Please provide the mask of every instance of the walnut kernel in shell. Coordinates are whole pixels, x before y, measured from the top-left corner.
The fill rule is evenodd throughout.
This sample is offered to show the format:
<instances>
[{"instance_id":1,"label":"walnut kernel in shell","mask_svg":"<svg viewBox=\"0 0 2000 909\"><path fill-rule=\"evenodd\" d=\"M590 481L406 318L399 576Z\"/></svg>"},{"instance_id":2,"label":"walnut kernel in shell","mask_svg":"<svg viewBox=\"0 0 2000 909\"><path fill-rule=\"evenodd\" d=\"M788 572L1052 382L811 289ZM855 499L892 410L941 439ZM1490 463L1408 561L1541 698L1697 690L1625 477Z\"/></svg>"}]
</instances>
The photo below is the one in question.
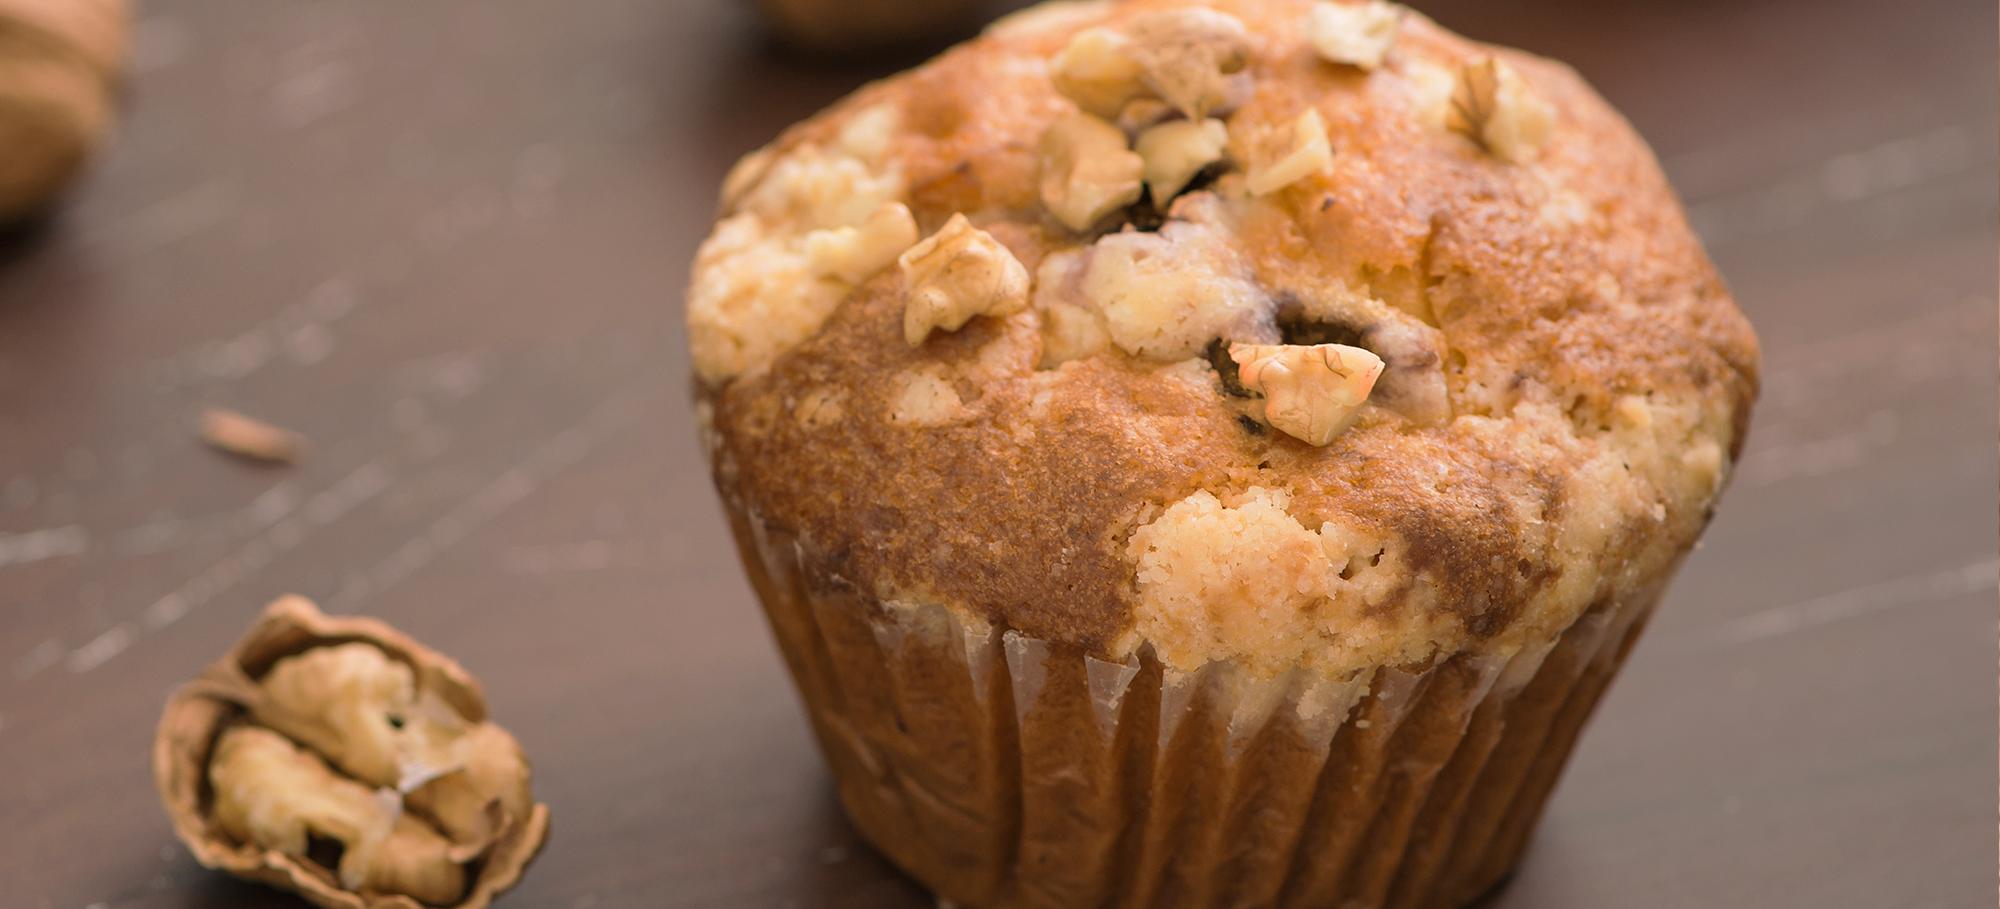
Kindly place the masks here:
<instances>
[{"instance_id":1,"label":"walnut kernel in shell","mask_svg":"<svg viewBox=\"0 0 2000 909\"><path fill-rule=\"evenodd\" d=\"M202 865L294 892L325 909L414 909L426 905L481 909L517 881L547 837L549 810L531 798L530 768L512 736L488 720L481 688L457 663L372 618L327 617L301 597L275 600L232 650L168 699L151 755L155 781L177 834ZM307 834L336 841L343 847L337 867L324 867L299 844Z\"/></svg>"}]
</instances>

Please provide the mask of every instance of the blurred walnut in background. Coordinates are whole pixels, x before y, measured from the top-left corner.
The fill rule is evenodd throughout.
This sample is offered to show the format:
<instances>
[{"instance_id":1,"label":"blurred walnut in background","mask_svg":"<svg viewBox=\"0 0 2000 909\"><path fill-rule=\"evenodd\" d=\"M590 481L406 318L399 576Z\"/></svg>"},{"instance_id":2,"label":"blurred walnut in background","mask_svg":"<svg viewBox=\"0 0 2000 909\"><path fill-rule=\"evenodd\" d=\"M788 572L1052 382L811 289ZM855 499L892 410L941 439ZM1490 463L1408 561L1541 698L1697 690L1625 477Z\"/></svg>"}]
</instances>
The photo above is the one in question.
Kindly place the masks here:
<instances>
[{"instance_id":1,"label":"blurred walnut in background","mask_svg":"<svg viewBox=\"0 0 2000 909\"><path fill-rule=\"evenodd\" d=\"M990 0L811 0L758 0L758 4L771 27L788 43L808 51L837 54L867 49L955 38L953 28L973 25L995 13L995 7L1018 4L998 4Z\"/></svg>"},{"instance_id":2,"label":"blurred walnut in background","mask_svg":"<svg viewBox=\"0 0 2000 909\"><path fill-rule=\"evenodd\" d=\"M112 119L113 97L128 49L129 7L127 0L0 0L0 223L17 220L40 210L77 175L109 130Z\"/></svg>"}]
</instances>

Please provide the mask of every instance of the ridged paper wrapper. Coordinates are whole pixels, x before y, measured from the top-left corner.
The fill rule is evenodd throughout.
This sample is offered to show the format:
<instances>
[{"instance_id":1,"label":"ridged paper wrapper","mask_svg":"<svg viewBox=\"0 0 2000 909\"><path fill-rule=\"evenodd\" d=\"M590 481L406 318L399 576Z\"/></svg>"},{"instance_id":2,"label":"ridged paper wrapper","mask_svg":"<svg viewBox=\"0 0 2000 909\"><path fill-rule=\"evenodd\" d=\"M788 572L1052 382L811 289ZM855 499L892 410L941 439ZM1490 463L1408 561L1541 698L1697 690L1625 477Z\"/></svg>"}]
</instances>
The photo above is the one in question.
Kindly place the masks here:
<instances>
[{"instance_id":1,"label":"ridged paper wrapper","mask_svg":"<svg viewBox=\"0 0 2000 909\"><path fill-rule=\"evenodd\" d=\"M1457 653L1418 667L1382 667L1339 680L1300 671L1270 679L1225 661L1186 671L1164 666L1147 651L1119 663L994 626L942 605L879 600L822 567L807 543L741 507L727 505L739 547L853 824L887 857L942 898L964 907L1184 906L1189 907L1444 907L1465 905L1500 884L1515 865L1585 721L1656 603L1664 580L1622 601L1597 603L1551 640L1506 653Z\"/></svg>"}]
</instances>

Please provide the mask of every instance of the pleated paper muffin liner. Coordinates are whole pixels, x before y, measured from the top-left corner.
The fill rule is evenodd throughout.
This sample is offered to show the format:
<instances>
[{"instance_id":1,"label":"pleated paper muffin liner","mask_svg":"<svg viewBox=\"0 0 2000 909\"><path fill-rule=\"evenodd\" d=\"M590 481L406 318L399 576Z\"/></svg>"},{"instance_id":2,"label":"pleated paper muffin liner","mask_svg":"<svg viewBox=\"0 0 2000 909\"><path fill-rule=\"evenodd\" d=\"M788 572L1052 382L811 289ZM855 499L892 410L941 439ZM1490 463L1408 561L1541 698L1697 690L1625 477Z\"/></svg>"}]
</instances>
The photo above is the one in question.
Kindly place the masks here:
<instances>
[{"instance_id":1,"label":"pleated paper muffin liner","mask_svg":"<svg viewBox=\"0 0 2000 909\"><path fill-rule=\"evenodd\" d=\"M878 600L815 565L807 544L746 510L729 507L738 544L853 823L886 856L941 897L963 906L1416 907L1463 905L1496 886L1514 867L1583 724L1658 598L1660 584L1624 601L1597 603L1555 639L1505 655L1461 653L1413 668L1385 667L1342 681L1304 673L1262 679L1230 662L1179 672L1145 653L1120 663L995 627L942 606Z\"/></svg>"}]
</instances>

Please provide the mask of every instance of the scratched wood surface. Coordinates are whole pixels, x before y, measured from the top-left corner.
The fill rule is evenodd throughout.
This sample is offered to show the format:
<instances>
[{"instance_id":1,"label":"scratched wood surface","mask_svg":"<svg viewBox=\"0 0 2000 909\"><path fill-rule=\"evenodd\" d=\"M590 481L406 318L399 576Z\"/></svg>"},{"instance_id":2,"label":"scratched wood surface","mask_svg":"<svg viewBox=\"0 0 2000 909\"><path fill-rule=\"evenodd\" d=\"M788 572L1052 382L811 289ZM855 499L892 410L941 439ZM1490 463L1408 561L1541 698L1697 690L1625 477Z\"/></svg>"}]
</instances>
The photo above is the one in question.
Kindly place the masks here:
<instances>
[{"instance_id":1,"label":"scratched wood surface","mask_svg":"<svg viewBox=\"0 0 2000 909\"><path fill-rule=\"evenodd\" d=\"M288 590L387 618L471 666L538 764L537 790L556 810L553 840L509 906L915 907L929 904L848 832L731 551L690 431L678 298L719 177L731 158L888 65L827 68L771 54L739 2L268 3L261 0L162 0L144 12L124 135L56 221L0 244L0 905L30 907L257 907L291 903L196 868L171 838L147 776L146 747L164 694L223 650L265 601ZM1450 26L1572 60L1649 135L1765 341L1767 384L1748 452L1724 509L1587 736L1502 907L1991 906L1995 876L1995 5L1978 0L1451 3L1426 7ZM258 469L201 449L190 426L202 405L231 406L301 430L312 446L296 468Z\"/></svg>"}]
</instances>

